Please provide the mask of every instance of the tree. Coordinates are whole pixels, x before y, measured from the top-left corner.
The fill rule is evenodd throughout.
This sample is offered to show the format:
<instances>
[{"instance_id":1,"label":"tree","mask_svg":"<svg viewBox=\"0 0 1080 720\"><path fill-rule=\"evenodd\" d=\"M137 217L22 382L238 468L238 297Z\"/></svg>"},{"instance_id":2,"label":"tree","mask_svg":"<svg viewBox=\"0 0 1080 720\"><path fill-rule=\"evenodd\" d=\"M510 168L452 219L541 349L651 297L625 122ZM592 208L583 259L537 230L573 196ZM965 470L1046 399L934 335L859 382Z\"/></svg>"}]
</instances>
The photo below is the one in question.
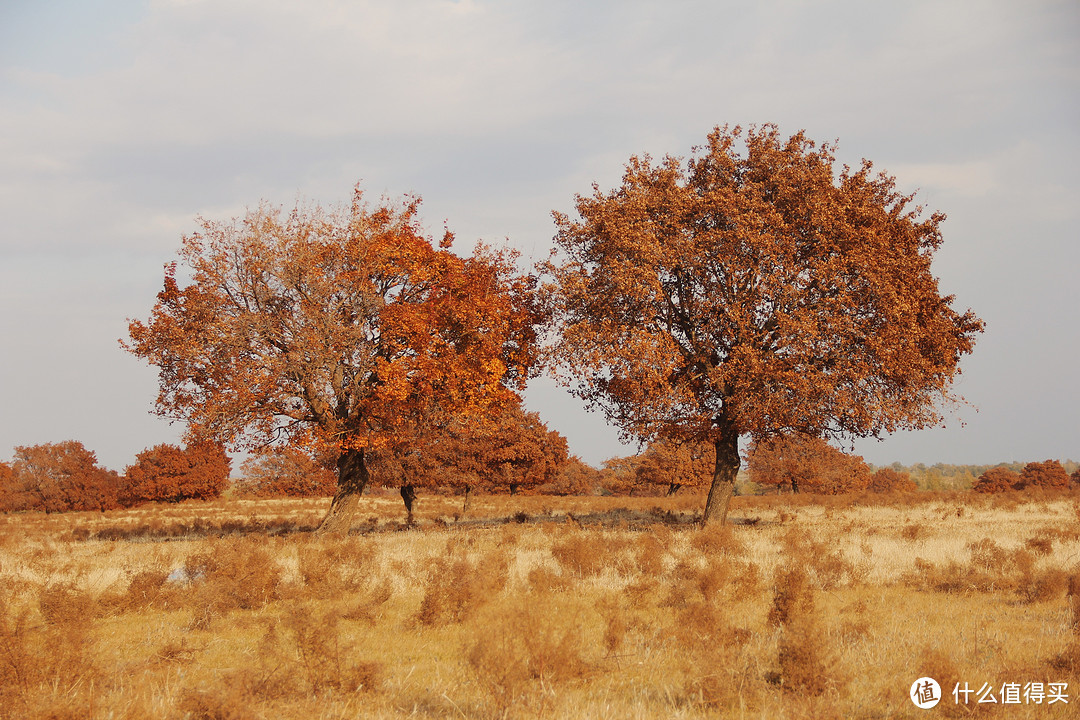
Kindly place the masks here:
<instances>
[{"instance_id":1,"label":"tree","mask_svg":"<svg viewBox=\"0 0 1080 720\"><path fill-rule=\"evenodd\" d=\"M1016 487L1021 490L1032 487L1038 487L1048 489L1068 489L1070 480L1069 475L1059 461L1053 460L1048 460L1041 462L1030 462L1020 472Z\"/></svg>"},{"instance_id":2,"label":"tree","mask_svg":"<svg viewBox=\"0 0 1080 720\"><path fill-rule=\"evenodd\" d=\"M787 489L793 492L808 492L822 494L840 494L867 489L871 477L869 468L861 457L845 453L820 438L796 433L789 433L751 442L746 455L750 479L759 485Z\"/></svg>"},{"instance_id":3,"label":"tree","mask_svg":"<svg viewBox=\"0 0 1080 720\"><path fill-rule=\"evenodd\" d=\"M95 453L85 448L81 442L70 440L65 442L16 447L12 470L14 477L8 494L9 510L41 510L47 513L74 511L103 511L120 507L118 499L122 492L121 481L117 473L98 466Z\"/></svg>"},{"instance_id":4,"label":"tree","mask_svg":"<svg viewBox=\"0 0 1080 720\"><path fill-rule=\"evenodd\" d=\"M8 463L0 462L0 512L7 512L16 509L19 502L17 494L20 490L14 470Z\"/></svg>"},{"instance_id":5,"label":"tree","mask_svg":"<svg viewBox=\"0 0 1080 720\"><path fill-rule=\"evenodd\" d=\"M552 480L539 488L542 493L557 495L576 495L593 494L601 480L601 473L595 468L587 464L577 455L571 455Z\"/></svg>"},{"instance_id":6,"label":"tree","mask_svg":"<svg viewBox=\"0 0 1080 720\"><path fill-rule=\"evenodd\" d=\"M399 436L398 441L375 452L373 470L382 484L400 486L409 513L418 488L425 487L456 490L465 494L467 504L469 495L474 489L515 494L520 491L531 491L554 479L567 461L567 441L559 433L549 430L536 413L527 413L519 402L511 402L499 413L466 421L456 416L429 416L411 434Z\"/></svg>"},{"instance_id":7,"label":"tree","mask_svg":"<svg viewBox=\"0 0 1080 720\"><path fill-rule=\"evenodd\" d=\"M533 361L538 307L532 299L533 281L515 273L515 256L478 246L470 259L449 252L450 232L436 250L417 221L418 197L369 207L358 188L349 207L331 211L298 206L287 215L265 205L230 223L203 222L201 230L185 238L179 255L193 281L181 288L175 264L166 268L164 287L148 321L130 321L128 350L160 368L157 413L189 422L189 435L223 441L238 449L254 450L273 444L289 444L316 454L336 454L337 491L320 531L345 531L369 476L365 458L370 450L387 444L436 406L444 412L466 416L484 414L515 397Z\"/></svg>"},{"instance_id":8,"label":"tree","mask_svg":"<svg viewBox=\"0 0 1080 720\"><path fill-rule=\"evenodd\" d=\"M631 495L637 480L637 469L641 462L643 456L637 455L610 458L602 462L603 468L600 472L600 485L605 493L616 495Z\"/></svg>"},{"instance_id":9,"label":"tree","mask_svg":"<svg viewBox=\"0 0 1080 720\"><path fill-rule=\"evenodd\" d=\"M908 473L889 468L879 468L870 475L867 490L878 493L905 492L913 492L917 490L917 486Z\"/></svg>"},{"instance_id":10,"label":"tree","mask_svg":"<svg viewBox=\"0 0 1080 720\"><path fill-rule=\"evenodd\" d=\"M208 500L219 497L228 484L231 462L222 445L214 442L203 441L190 443L184 448L168 444L160 444L138 453L135 462L125 470L131 502L178 502L190 499Z\"/></svg>"},{"instance_id":11,"label":"tree","mask_svg":"<svg viewBox=\"0 0 1080 720\"><path fill-rule=\"evenodd\" d=\"M980 476L972 487L973 492L986 493L998 493L1016 489L1019 481L1019 475L1008 468L999 466L987 470Z\"/></svg>"},{"instance_id":12,"label":"tree","mask_svg":"<svg viewBox=\"0 0 1080 720\"><path fill-rule=\"evenodd\" d=\"M451 461L456 462L458 458L471 458L470 465L478 468L486 490L495 492L504 491L516 494L520 491L530 492L555 479L568 460L568 445L565 437L555 431L549 430L537 413L527 413L521 405L513 405L495 418L493 426L460 436L460 450Z\"/></svg>"},{"instance_id":13,"label":"tree","mask_svg":"<svg viewBox=\"0 0 1080 720\"><path fill-rule=\"evenodd\" d=\"M642 486L663 487L669 497L683 487L696 487L706 485L712 476L712 470L715 465L713 446L703 443L679 443L667 440L661 440L651 444L643 455L635 470L637 485Z\"/></svg>"},{"instance_id":14,"label":"tree","mask_svg":"<svg viewBox=\"0 0 1080 720\"><path fill-rule=\"evenodd\" d=\"M333 496L336 491L336 475L324 464L318 462L308 454L287 446L274 446L248 457L241 466L244 492L260 497L318 497Z\"/></svg>"},{"instance_id":15,"label":"tree","mask_svg":"<svg viewBox=\"0 0 1080 720\"><path fill-rule=\"evenodd\" d=\"M953 297L940 295L929 264L941 241L942 213L925 216L885 173L874 174L869 160L856 169L835 169L834 145L816 145L801 132L784 141L774 125L748 129L719 127L685 164L672 156L655 165L648 156L630 158L620 188L576 197L577 221L555 212L557 253L544 267L551 279L546 286L560 332L554 346L557 375L591 406L602 410L628 436L647 441L657 437L713 443L717 459L702 522L725 518L740 462L739 436L765 437L790 430L817 436L878 436L898 429L927 427L942 421L941 403L957 401L950 391L962 355L970 353L983 324L971 311L959 313L951 307Z\"/></svg>"}]
</instances>

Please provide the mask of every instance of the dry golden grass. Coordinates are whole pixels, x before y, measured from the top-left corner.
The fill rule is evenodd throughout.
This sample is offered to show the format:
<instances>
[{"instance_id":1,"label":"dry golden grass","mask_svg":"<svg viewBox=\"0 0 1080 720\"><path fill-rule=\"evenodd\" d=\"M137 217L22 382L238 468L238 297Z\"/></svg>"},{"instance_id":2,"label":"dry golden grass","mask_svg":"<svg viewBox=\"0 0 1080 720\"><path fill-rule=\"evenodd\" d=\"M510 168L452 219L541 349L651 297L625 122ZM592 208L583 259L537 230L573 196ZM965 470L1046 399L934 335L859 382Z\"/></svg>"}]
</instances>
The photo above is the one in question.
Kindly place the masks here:
<instances>
[{"instance_id":1,"label":"dry golden grass","mask_svg":"<svg viewBox=\"0 0 1080 720\"><path fill-rule=\"evenodd\" d=\"M701 498L476 498L465 515L456 498L425 498L410 529L400 504L389 497L366 498L351 535L321 538L310 534L329 500L227 500L103 513L0 516L0 718L555 718L877 718L975 715L1030 718L1071 718L1080 702L1080 503L1068 495L997 499L955 493L888 498L735 498L732 525L701 531L692 522ZM1069 683L1069 704L954 705L953 686L1030 682ZM907 699L910 684L924 674L940 680L946 696L935 711L920 711Z\"/></svg>"}]
</instances>

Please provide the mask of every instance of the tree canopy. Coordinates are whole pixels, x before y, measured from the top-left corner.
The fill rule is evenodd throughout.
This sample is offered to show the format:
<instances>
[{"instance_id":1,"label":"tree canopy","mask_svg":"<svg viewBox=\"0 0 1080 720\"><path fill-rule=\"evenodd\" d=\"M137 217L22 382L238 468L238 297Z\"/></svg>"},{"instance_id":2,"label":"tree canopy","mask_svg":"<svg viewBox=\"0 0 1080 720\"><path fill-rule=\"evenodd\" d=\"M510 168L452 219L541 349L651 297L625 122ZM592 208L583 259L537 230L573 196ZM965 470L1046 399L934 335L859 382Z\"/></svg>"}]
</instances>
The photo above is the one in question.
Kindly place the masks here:
<instances>
[{"instance_id":1,"label":"tree canopy","mask_svg":"<svg viewBox=\"0 0 1080 720\"><path fill-rule=\"evenodd\" d=\"M322 529L343 530L368 479L365 452L392 443L398 433L436 406L443 412L467 416L488 413L516 397L533 362L538 309L532 298L533 281L516 273L513 255L480 246L466 259L449 251L450 232L436 250L418 222L418 197L369 205L358 188L349 207L333 210L298 205L289 213L264 205L231 222L202 221L200 230L184 238L179 256L185 272L170 264L149 321L130 321L128 350L159 368L158 414L187 421L190 435L221 440L244 450L284 442L320 455L328 450L337 454L338 490ZM192 279L182 287L180 276Z\"/></svg>"},{"instance_id":2,"label":"tree canopy","mask_svg":"<svg viewBox=\"0 0 1080 720\"><path fill-rule=\"evenodd\" d=\"M888 174L874 172L871 163L836 169L833 145L815 143L800 132L784 140L774 125L747 129L716 127L690 159L631 157L619 188L576 197L577 220L556 211L556 254L546 266L548 296L559 323L553 349L557 374L594 408L599 408L628 435L644 441L659 437L712 442L716 449L714 476L703 518L725 517L739 463L739 435L762 437L789 430L811 435L869 436L938 424L962 355L970 353L983 324L971 311L957 312L952 297L940 295L930 262L942 242L940 213L925 214Z\"/></svg>"}]
</instances>

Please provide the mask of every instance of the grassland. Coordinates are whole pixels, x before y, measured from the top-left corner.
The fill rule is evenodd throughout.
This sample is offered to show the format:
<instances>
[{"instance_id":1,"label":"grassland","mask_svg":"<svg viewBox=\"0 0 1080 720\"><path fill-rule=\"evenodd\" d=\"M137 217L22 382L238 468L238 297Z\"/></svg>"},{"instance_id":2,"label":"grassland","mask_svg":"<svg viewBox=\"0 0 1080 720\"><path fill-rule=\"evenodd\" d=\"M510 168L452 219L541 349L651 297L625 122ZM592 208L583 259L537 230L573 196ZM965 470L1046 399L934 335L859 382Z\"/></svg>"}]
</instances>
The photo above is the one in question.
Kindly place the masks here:
<instances>
[{"instance_id":1,"label":"grassland","mask_svg":"<svg viewBox=\"0 0 1080 720\"><path fill-rule=\"evenodd\" d=\"M414 527L405 526L399 499L368 497L349 536L320 537L310 534L329 500L227 500L89 514L0 516L0 718L69 718L735 718L1076 717L1080 696L1080 501L1068 495L1030 497L923 493L894 498L736 498L726 528L699 530L691 521L702 499L493 497L475 499L465 514L457 498L424 499ZM1003 683L1068 683L1068 703L1000 702ZM912 681L926 674L939 680L945 697L935 709L920 710L907 698ZM999 703L955 703L951 693L957 682L977 691L987 682Z\"/></svg>"}]
</instances>

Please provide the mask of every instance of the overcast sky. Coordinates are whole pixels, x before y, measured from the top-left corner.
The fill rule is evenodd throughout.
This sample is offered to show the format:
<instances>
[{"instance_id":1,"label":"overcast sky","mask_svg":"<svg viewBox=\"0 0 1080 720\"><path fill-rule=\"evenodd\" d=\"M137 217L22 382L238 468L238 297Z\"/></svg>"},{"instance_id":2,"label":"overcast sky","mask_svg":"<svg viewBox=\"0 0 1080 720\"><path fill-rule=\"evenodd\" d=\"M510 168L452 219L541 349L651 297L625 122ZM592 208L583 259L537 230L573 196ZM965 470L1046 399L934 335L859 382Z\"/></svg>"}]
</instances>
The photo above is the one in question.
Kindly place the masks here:
<instances>
[{"instance_id":1,"label":"overcast sky","mask_svg":"<svg viewBox=\"0 0 1080 720\"><path fill-rule=\"evenodd\" d=\"M345 201L358 180L371 195L419 193L433 234L446 222L466 249L477 239L508 242L534 259L547 256L554 230L550 211L572 212L573 194L616 185L632 153L688 155L714 125L776 122L787 135L804 128L815 141L839 141L838 159L853 165L865 156L949 220L934 268L943 290L986 320L988 328L964 366L958 389L972 403L945 427L856 445L872 463L974 463L1080 457L1080 242L1080 5L1075 0L872 3L853 1L504 2L275 0L4 0L0 5L0 459L9 459L15 446L78 439L119 471L144 447L178 439L181 429L151 415L157 373L118 348L129 317L147 318L167 263L198 216L225 220L264 200L289 206L300 198L328 205ZM591 463L634 451L617 444L616 432L547 380L531 387L526 404L568 437L572 450Z\"/></svg>"}]
</instances>

